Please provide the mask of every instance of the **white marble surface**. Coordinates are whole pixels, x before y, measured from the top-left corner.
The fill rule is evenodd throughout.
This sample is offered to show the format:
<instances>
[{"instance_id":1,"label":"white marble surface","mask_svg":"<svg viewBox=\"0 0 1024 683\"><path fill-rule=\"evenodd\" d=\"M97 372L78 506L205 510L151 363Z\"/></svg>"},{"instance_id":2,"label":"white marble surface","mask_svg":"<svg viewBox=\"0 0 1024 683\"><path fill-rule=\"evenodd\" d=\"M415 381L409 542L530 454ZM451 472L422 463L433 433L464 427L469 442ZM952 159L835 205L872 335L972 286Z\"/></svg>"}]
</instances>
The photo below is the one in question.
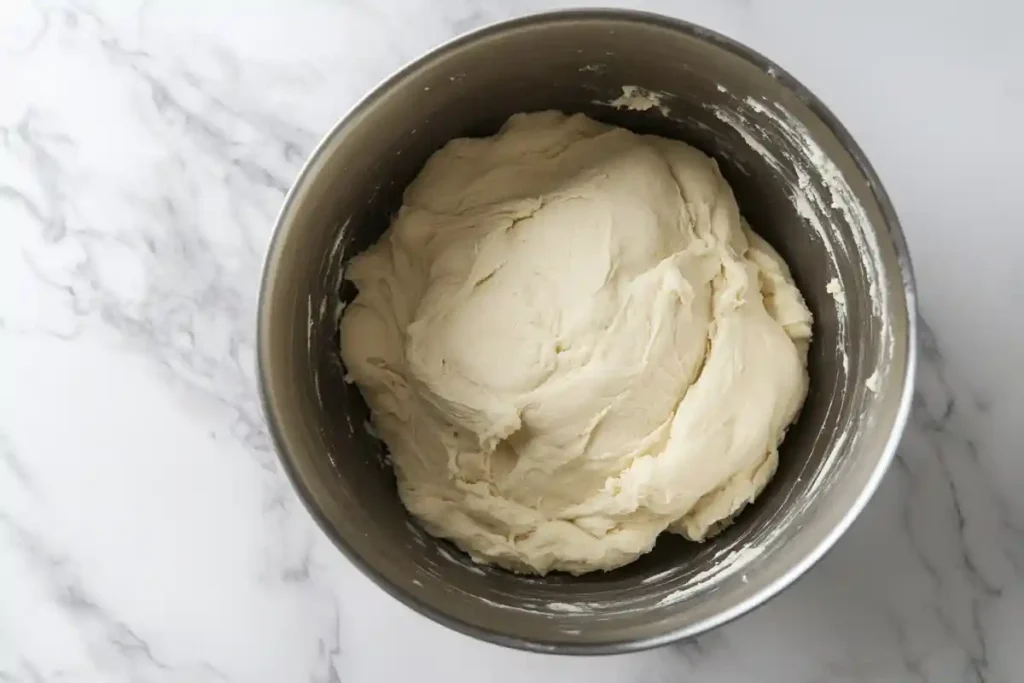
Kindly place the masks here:
<instances>
[{"instance_id":1,"label":"white marble surface","mask_svg":"<svg viewBox=\"0 0 1024 683\"><path fill-rule=\"evenodd\" d=\"M252 321L259 265L277 207L306 152L342 112L389 71L458 32L497 19L553 5L537 0L451 0L441 9L426 0L142 0L0 2L0 681L521 681L696 681L780 683L1024 681L1024 348L1021 187L1024 152L1024 8L1011 0L834 3L754 0L650 2L640 6L680 15L724 32L773 57L819 94L847 124L871 157L902 215L916 265L924 324L919 390L913 419L896 463L864 515L824 561L772 603L696 641L631 656L579 660L526 654L476 642L415 616L359 575L319 533L286 484L270 448L255 398Z\"/></svg>"}]
</instances>

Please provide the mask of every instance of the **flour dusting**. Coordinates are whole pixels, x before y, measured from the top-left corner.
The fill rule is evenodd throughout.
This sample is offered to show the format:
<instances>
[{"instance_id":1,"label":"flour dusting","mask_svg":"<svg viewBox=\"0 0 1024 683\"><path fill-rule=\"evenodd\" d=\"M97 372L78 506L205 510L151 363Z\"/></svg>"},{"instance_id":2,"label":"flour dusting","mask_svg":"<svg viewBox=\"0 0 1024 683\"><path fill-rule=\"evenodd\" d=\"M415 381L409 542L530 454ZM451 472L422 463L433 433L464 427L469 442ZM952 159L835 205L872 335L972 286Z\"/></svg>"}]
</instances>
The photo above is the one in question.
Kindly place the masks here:
<instances>
[{"instance_id":1,"label":"flour dusting","mask_svg":"<svg viewBox=\"0 0 1024 683\"><path fill-rule=\"evenodd\" d=\"M622 93L618 98L606 104L616 108L637 111L647 111L656 108L663 116L668 116L670 112L669 107L663 103L662 98L665 97L665 93L654 92L635 85L622 85Z\"/></svg>"},{"instance_id":2,"label":"flour dusting","mask_svg":"<svg viewBox=\"0 0 1024 683\"><path fill-rule=\"evenodd\" d=\"M546 605L552 611L564 613L581 613L587 611L585 606L561 602L551 602Z\"/></svg>"},{"instance_id":3,"label":"flour dusting","mask_svg":"<svg viewBox=\"0 0 1024 683\"><path fill-rule=\"evenodd\" d=\"M707 588L712 584L721 582L745 567L764 552L763 545L745 547L731 552L722 561L718 562L708 569L692 577L683 588L670 593L656 603L656 607L672 605L698 592Z\"/></svg>"},{"instance_id":4,"label":"flour dusting","mask_svg":"<svg viewBox=\"0 0 1024 683\"><path fill-rule=\"evenodd\" d=\"M880 378L877 368L869 377L866 381L865 385L870 391L874 393L878 393L879 389L879 382Z\"/></svg>"},{"instance_id":5,"label":"flour dusting","mask_svg":"<svg viewBox=\"0 0 1024 683\"><path fill-rule=\"evenodd\" d=\"M846 296L839 279L834 277L826 284L826 290L833 298L841 310L845 311L846 301Z\"/></svg>"}]
</instances>

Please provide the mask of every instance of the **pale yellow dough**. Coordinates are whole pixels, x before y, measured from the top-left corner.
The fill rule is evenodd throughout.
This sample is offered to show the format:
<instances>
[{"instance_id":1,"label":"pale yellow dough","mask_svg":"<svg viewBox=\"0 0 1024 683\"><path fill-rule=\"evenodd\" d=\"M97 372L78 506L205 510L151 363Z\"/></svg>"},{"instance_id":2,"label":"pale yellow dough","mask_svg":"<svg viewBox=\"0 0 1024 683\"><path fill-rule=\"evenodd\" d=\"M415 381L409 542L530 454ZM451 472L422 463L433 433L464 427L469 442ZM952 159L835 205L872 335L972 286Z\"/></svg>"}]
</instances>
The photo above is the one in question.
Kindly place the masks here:
<instances>
[{"instance_id":1,"label":"pale yellow dough","mask_svg":"<svg viewBox=\"0 0 1024 683\"><path fill-rule=\"evenodd\" d=\"M404 204L384 238L352 262L346 273L360 291L341 321L341 351L345 365L372 409L372 420L390 450L402 501L431 534L451 540L478 560L525 572L608 570L630 562L650 549L665 530L699 541L716 532L761 491L777 467L777 447L805 399L811 316L779 255L747 227L715 162L687 144L607 126L580 115L546 112L513 116L493 138L453 140L433 156L404 194Z\"/></svg>"}]
</instances>

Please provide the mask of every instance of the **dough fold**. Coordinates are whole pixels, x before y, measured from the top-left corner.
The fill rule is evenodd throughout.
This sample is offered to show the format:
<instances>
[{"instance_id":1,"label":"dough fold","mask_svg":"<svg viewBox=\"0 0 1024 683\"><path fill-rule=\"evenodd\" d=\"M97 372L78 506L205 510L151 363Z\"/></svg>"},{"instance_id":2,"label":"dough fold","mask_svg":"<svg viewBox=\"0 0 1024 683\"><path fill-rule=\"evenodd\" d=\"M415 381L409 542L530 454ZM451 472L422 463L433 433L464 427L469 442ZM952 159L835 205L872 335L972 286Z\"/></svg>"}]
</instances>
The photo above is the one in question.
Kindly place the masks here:
<instances>
[{"instance_id":1,"label":"dough fold","mask_svg":"<svg viewBox=\"0 0 1024 683\"><path fill-rule=\"evenodd\" d=\"M714 160L682 142L640 135L577 115L544 112L514 115L493 138L453 140L433 156L404 194L404 204L382 239L351 262L346 273L359 292L341 320L341 352L347 371L368 401L375 426L389 450L402 502L431 534L451 540L477 560L528 574L562 570L576 574L624 566L652 548L659 534L668 530L699 542L724 527L740 509L758 495L776 470L778 446L806 397L811 315L779 254L750 230Z\"/></svg>"}]
</instances>

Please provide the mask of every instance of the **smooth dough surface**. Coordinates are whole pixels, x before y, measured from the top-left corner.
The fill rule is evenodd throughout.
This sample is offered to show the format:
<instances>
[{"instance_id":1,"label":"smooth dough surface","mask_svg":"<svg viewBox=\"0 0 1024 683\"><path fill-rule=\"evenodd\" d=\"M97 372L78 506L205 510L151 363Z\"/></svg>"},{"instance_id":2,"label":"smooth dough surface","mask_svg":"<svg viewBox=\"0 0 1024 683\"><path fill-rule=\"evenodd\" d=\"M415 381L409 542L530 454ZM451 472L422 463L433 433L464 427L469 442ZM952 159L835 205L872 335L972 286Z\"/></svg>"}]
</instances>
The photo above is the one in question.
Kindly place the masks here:
<instances>
[{"instance_id":1,"label":"smooth dough surface","mask_svg":"<svg viewBox=\"0 0 1024 683\"><path fill-rule=\"evenodd\" d=\"M346 368L371 407L373 423L388 447L404 505L432 535L450 539L478 560L522 572L609 570L630 562L650 549L665 530L699 541L715 533L762 490L777 466L777 447L805 399L811 316L779 255L748 228L714 160L682 142L628 132L578 115L547 112L514 115L493 138L453 140L435 154L404 194L404 205L381 240L350 263L346 275L359 289L341 322L341 352Z\"/></svg>"}]
</instances>

